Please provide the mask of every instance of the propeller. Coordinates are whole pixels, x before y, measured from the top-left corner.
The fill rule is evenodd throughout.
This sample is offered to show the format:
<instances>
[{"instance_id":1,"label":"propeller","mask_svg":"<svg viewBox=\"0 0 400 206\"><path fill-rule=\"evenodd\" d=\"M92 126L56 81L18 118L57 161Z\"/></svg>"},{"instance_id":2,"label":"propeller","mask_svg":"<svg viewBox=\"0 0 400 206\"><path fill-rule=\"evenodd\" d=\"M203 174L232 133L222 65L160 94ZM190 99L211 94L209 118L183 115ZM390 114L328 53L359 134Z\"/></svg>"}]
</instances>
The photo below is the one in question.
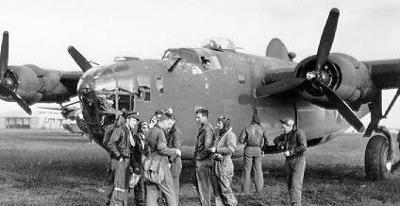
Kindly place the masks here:
<instances>
[{"instance_id":1,"label":"propeller","mask_svg":"<svg viewBox=\"0 0 400 206\"><path fill-rule=\"evenodd\" d=\"M20 107L31 116L32 112L27 103L17 94L11 89L10 88L10 84L14 82L13 81L5 78L6 73L9 72L8 67L8 63L9 43L9 35L7 31L6 30L3 34L3 38L1 47L0 60L0 92L6 96L11 96L13 100L15 100Z\"/></svg>"},{"instance_id":2,"label":"propeller","mask_svg":"<svg viewBox=\"0 0 400 206\"><path fill-rule=\"evenodd\" d=\"M327 62L330 52L335 37L340 11L336 8L331 9L322 34L318 48L316 58L315 69L306 73L305 78L293 77L289 77L260 87L256 89L255 94L256 98L264 97L280 93L297 87L301 85L305 82L309 82L314 88L319 88L322 92L335 107L338 111L347 121L350 124L358 131L364 131L364 127L362 123L359 119L343 99L336 94L328 85L330 84L330 74L321 67Z\"/></svg>"},{"instance_id":3,"label":"propeller","mask_svg":"<svg viewBox=\"0 0 400 206\"><path fill-rule=\"evenodd\" d=\"M68 52L81 69L84 73L85 72L91 68L92 68L92 66L88 60L78 51L72 46L69 46L67 50L68 50Z\"/></svg>"}]
</instances>

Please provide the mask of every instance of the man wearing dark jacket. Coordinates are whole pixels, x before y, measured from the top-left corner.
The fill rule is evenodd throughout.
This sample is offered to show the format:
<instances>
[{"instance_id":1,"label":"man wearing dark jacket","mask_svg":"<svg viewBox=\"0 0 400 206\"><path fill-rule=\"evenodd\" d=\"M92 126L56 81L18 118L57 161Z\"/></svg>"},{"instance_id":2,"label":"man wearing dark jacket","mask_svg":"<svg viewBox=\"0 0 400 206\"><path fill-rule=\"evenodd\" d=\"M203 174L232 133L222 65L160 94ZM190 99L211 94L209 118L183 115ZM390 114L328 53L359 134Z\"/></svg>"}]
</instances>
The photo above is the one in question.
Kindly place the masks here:
<instances>
[{"instance_id":1,"label":"man wearing dark jacket","mask_svg":"<svg viewBox=\"0 0 400 206\"><path fill-rule=\"evenodd\" d=\"M127 121L122 125L114 129L112 133L111 137L107 145L110 155L110 174L111 178L109 178L110 181L107 190L107 197L108 199L107 204L114 205L127 205L128 195L128 168L130 164L130 152L133 142L129 140L132 139L132 135L131 131L135 127L138 118L136 112L126 112L122 115Z\"/></svg>"},{"instance_id":2,"label":"man wearing dark jacket","mask_svg":"<svg viewBox=\"0 0 400 206\"><path fill-rule=\"evenodd\" d=\"M217 188L217 186L213 187L213 184L216 184L216 181L213 181L213 166L212 153L211 149L214 145L215 139L214 131L212 125L208 121L208 109L200 108L195 113L196 117L196 121L200 126L199 132L197 137L197 141L195 147L195 151L194 155L195 159L196 175L196 183L198 195L200 200L201 206L211 206L211 193L213 190L213 188Z\"/></svg>"},{"instance_id":3,"label":"man wearing dark jacket","mask_svg":"<svg viewBox=\"0 0 400 206\"><path fill-rule=\"evenodd\" d=\"M133 136L133 139L135 143L131 151L131 161L130 161L132 169L134 174L138 175L142 175L141 176L134 188L134 205L138 206L142 206L146 205L145 186L145 181L143 177L144 171L144 170L143 166L146 155L146 147L145 143L146 141L146 137L149 133L149 126L147 122L141 121L143 122L139 122L138 127L137 133Z\"/></svg>"},{"instance_id":4,"label":"man wearing dark jacket","mask_svg":"<svg viewBox=\"0 0 400 206\"><path fill-rule=\"evenodd\" d=\"M262 161L263 156L261 148L264 144L269 144L264 129L261 127L259 117L254 113L251 124L245 128L239 138L239 141L245 145L243 159L243 182L242 188L244 193L247 194L250 192L250 187L251 173L252 167L254 171L256 191L261 196L263 191L264 178L263 180Z\"/></svg>"},{"instance_id":5,"label":"man wearing dark jacket","mask_svg":"<svg viewBox=\"0 0 400 206\"><path fill-rule=\"evenodd\" d=\"M280 150L283 149L286 157L285 166L287 180L287 184L289 192L290 197L291 205L297 206L301 205L301 193L304 174L306 163L305 155L304 153L307 148L307 140L303 131L297 128L296 128L294 120L290 118L280 120L282 130L284 133L274 139L274 144L278 146Z\"/></svg>"},{"instance_id":6,"label":"man wearing dark jacket","mask_svg":"<svg viewBox=\"0 0 400 206\"><path fill-rule=\"evenodd\" d=\"M169 116L168 121L168 128L165 133L166 133L167 146L170 148L175 148L181 150L182 144L182 135L181 131L177 128L176 127L176 120L174 116L172 114L166 113L167 116ZM171 165L170 169L174 184L174 189L176 197L177 203L178 206L179 204L179 181L182 168L182 164L181 157L177 155L174 155L169 157L169 162Z\"/></svg>"}]
</instances>

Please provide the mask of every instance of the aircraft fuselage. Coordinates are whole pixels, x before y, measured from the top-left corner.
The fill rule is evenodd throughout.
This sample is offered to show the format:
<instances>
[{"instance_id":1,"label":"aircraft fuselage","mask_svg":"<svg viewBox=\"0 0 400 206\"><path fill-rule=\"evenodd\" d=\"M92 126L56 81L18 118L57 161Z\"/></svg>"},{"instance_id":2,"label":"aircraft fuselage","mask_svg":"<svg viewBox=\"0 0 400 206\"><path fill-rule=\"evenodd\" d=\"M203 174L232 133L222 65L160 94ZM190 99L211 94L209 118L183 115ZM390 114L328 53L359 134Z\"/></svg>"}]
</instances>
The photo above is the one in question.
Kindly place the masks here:
<instances>
[{"instance_id":1,"label":"aircraft fuselage","mask_svg":"<svg viewBox=\"0 0 400 206\"><path fill-rule=\"evenodd\" d=\"M162 60L145 60L123 61L109 66L90 69L82 77L78 86L78 95L84 99L88 96L93 99L89 101L82 101L83 113L86 121L95 129L91 131L101 136L101 126L102 117L99 104L95 99L104 98L114 98L114 107L138 111L142 120L149 121L155 110L160 109L172 108L177 119L177 126L183 133L183 157L188 159L192 156L198 130L194 117L195 110L201 107L209 109L209 120L214 124L219 114L230 118L234 133L239 136L242 130L250 123L253 112L257 111L262 121L262 125L267 132L270 144L281 131L279 119L287 117L295 118L299 127L304 130L308 140L311 144L318 144L329 140L342 132L350 126L336 110L328 110L314 105L299 98L294 91L274 96L256 99L253 94L255 88L261 84L266 72L270 73L277 69L295 70L296 63L273 58L263 57L237 53L233 51L216 51L208 48L194 49L171 49L167 51ZM175 61L177 56L183 58L172 72L168 71L169 66ZM365 115L368 111L364 105L359 111L360 116ZM117 92L119 97L115 99Z\"/></svg>"}]
</instances>

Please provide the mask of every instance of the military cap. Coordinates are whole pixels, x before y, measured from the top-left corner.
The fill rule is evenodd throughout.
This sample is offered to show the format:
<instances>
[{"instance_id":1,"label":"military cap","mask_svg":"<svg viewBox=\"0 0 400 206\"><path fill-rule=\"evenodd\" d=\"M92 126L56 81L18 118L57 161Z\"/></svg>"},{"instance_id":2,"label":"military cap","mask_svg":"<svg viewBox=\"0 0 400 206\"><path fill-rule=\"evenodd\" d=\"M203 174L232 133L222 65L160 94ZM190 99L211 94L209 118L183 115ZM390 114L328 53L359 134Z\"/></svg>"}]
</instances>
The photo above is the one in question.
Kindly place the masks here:
<instances>
[{"instance_id":1,"label":"military cap","mask_svg":"<svg viewBox=\"0 0 400 206\"><path fill-rule=\"evenodd\" d=\"M291 118L285 118L278 121L282 124L284 124L289 126L293 126L295 123L293 119Z\"/></svg>"},{"instance_id":2,"label":"military cap","mask_svg":"<svg viewBox=\"0 0 400 206\"><path fill-rule=\"evenodd\" d=\"M123 117L127 119L128 118L134 118L138 120L139 120L139 113L136 111L129 111L123 110L122 113L123 113Z\"/></svg>"}]
</instances>

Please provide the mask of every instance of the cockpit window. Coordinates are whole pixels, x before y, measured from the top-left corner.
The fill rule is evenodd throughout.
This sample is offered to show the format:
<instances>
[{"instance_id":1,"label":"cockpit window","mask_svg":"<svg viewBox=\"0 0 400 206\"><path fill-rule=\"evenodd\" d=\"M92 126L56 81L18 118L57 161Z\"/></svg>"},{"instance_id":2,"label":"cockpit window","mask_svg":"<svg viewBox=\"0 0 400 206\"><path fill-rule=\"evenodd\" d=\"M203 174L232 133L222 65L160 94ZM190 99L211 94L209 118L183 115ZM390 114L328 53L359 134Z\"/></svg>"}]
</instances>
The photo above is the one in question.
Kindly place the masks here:
<instances>
[{"instance_id":1,"label":"cockpit window","mask_svg":"<svg viewBox=\"0 0 400 206\"><path fill-rule=\"evenodd\" d=\"M164 54L162 58L162 60L172 60L174 61L179 58L179 54L178 50L167 50Z\"/></svg>"},{"instance_id":2,"label":"cockpit window","mask_svg":"<svg viewBox=\"0 0 400 206\"><path fill-rule=\"evenodd\" d=\"M198 54L195 53L191 51L182 51L181 53L182 61L186 63L190 63L194 64L199 65L201 64L200 59L198 55Z\"/></svg>"},{"instance_id":3,"label":"cockpit window","mask_svg":"<svg viewBox=\"0 0 400 206\"><path fill-rule=\"evenodd\" d=\"M201 59L203 68L207 70L213 70L222 69L222 67L217 56L206 56L208 57L202 56Z\"/></svg>"}]
</instances>

